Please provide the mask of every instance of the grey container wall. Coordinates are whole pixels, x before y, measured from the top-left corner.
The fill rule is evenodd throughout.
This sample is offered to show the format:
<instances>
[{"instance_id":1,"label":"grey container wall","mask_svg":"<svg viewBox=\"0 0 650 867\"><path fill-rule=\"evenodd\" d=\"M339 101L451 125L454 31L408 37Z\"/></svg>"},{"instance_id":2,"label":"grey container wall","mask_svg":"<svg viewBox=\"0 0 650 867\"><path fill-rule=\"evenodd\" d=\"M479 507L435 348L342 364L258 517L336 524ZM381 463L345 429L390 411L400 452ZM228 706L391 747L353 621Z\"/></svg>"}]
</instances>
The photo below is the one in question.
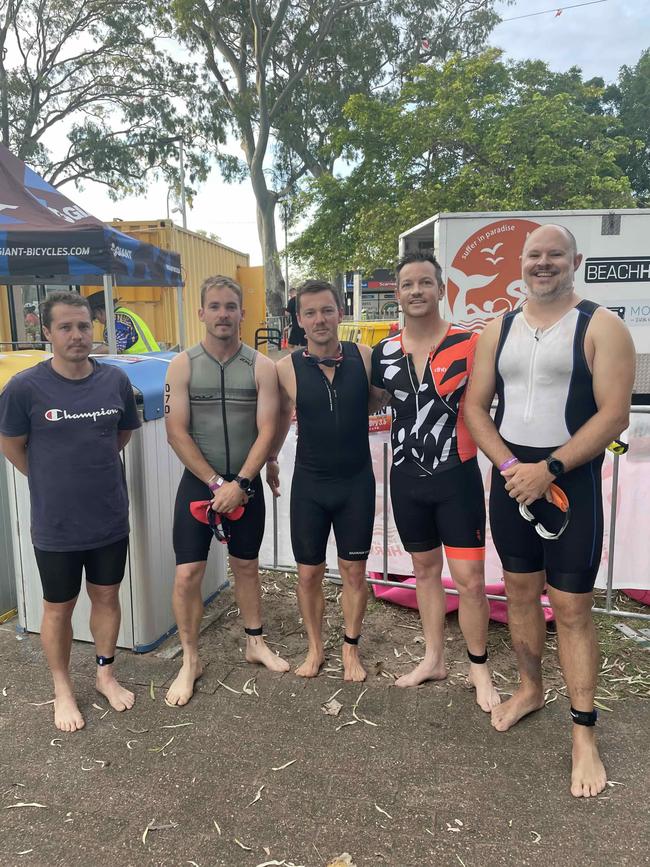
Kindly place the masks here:
<instances>
[{"instance_id":1,"label":"grey container wall","mask_svg":"<svg viewBox=\"0 0 650 867\"><path fill-rule=\"evenodd\" d=\"M17 601L14 550L10 505L10 492L7 483L7 466L5 460L0 457L0 619L7 614L15 609Z\"/></svg>"},{"instance_id":2,"label":"grey container wall","mask_svg":"<svg viewBox=\"0 0 650 867\"><path fill-rule=\"evenodd\" d=\"M129 494L131 531L126 572L120 592L123 619L117 646L143 652L151 649L173 631L175 623L171 603L175 562L172 544L173 513L176 489L184 467L168 446L163 417L143 424L133 435L124 453L124 463ZM9 504L14 541L14 564L17 586L19 627L30 632L39 632L42 609L41 587L31 542L29 526L29 494L26 479L10 467L4 487L9 496ZM225 547L215 541L211 549L203 585L203 598L207 600L227 585ZM92 642L89 624L90 603L83 586L73 617L74 638Z\"/></svg>"}]
</instances>

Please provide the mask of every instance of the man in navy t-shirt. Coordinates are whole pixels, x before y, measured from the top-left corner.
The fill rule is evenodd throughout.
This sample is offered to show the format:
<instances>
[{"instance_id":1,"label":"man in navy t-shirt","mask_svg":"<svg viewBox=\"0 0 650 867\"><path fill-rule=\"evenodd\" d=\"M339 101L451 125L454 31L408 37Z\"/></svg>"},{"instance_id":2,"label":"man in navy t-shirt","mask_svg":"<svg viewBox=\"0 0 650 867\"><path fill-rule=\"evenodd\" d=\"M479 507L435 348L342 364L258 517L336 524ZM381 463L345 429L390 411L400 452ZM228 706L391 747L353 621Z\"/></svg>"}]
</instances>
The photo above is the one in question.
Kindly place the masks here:
<instances>
[{"instance_id":1,"label":"man in navy t-shirt","mask_svg":"<svg viewBox=\"0 0 650 867\"><path fill-rule=\"evenodd\" d=\"M98 363L88 357L92 347L92 319L87 300L73 292L51 293L40 309L44 334L52 345L53 357L13 377L0 396L0 448L7 459L28 478L31 504L31 534L43 589L44 609L40 635L54 683L54 710L56 727L63 731L76 731L85 725L76 702L69 673L72 632L71 620L85 570L87 591L91 601L91 627L96 647L97 672L96 687L118 712L131 708L135 699L114 677L112 665L120 622L119 588L125 569L129 530L127 488L119 454L140 422L130 382L119 368Z\"/></svg>"}]
</instances>

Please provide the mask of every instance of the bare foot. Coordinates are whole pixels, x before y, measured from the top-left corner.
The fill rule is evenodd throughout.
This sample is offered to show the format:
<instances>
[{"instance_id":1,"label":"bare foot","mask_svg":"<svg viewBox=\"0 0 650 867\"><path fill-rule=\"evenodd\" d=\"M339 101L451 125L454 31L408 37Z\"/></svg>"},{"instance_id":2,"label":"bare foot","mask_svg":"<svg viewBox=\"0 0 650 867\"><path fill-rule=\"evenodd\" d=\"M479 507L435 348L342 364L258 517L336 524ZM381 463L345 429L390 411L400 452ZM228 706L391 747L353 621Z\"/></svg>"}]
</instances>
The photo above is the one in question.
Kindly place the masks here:
<instances>
[{"instance_id":1,"label":"bare foot","mask_svg":"<svg viewBox=\"0 0 650 867\"><path fill-rule=\"evenodd\" d=\"M275 672L287 672L290 668L290 664L281 657L272 652L266 644L261 636L248 636L246 642L246 648L245 657L247 662L252 663L259 663L265 666L269 670Z\"/></svg>"},{"instance_id":2,"label":"bare foot","mask_svg":"<svg viewBox=\"0 0 650 867\"><path fill-rule=\"evenodd\" d=\"M476 690L476 703L488 714L501 703L501 698L496 688L493 684L489 668L486 664L475 664L470 662L469 680Z\"/></svg>"},{"instance_id":3,"label":"bare foot","mask_svg":"<svg viewBox=\"0 0 650 867\"><path fill-rule=\"evenodd\" d=\"M596 743L595 730L590 727L579 726L574 724L572 758L571 793L574 797L593 797L602 792L606 785L607 779L606 772L599 755Z\"/></svg>"},{"instance_id":4,"label":"bare foot","mask_svg":"<svg viewBox=\"0 0 650 867\"><path fill-rule=\"evenodd\" d=\"M410 672L400 677L395 681L395 685L399 687L411 687L418 686L429 680L444 680L447 676L447 670L443 658L437 661L433 659L429 659L426 657Z\"/></svg>"},{"instance_id":5,"label":"bare foot","mask_svg":"<svg viewBox=\"0 0 650 867\"><path fill-rule=\"evenodd\" d=\"M119 712L121 712L132 708L135 702L135 697L134 693L121 686L115 678L111 671L102 670L97 674L96 683L96 690L106 698L113 709Z\"/></svg>"},{"instance_id":6,"label":"bare foot","mask_svg":"<svg viewBox=\"0 0 650 867\"><path fill-rule=\"evenodd\" d=\"M361 663L359 656L358 646L348 644L344 642L342 652L342 657L344 669L344 681L361 682L366 679L367 674Z\"/></svg>"},{"instance_id":7,"label":"bare foot","mask_svg":"<svg viewBox=\"0 0 650 867\"><path fill-rule=\"evenodd\" d=\"M310 649L308 652L304 662L295 670L295 674L302 677L312 678L317 676L321 667L325 661L325 657L322 648L315 650Z\"/></svg>"},{"instance_id":8,"label":"bare foot","mask_svg":"<svg viewBox=\"0 0 650 867\"><path fill-rule=\"evenodd\" d=\"M170 686L165 697L165 701L168 705L177 706L184 706L189 702L193 695L196 680L201 677L203 670L200 660L197 659L195 662L183 661L182 667L177 676Z\"/></svg>"},{"instance_id":9,"label":"bare foot","mask_svg":"<svg viewBox=\"0 0 650 867\"><path fill-rule=\"evenodd\" d=\"M491 722L493 727L498 731L506 731L525 716L544 707L543 691L534 689L520 687L511 698L493 708Z\"/></svg>"},{"instance_id":10,"label":"bare foot","mask_svg":"<svg viewBox=\"0 0 650 867\"><path fill-rule=\"evenodd\" d=\"M64 732L73 732L81 729L85 726L85 722L78 708L76 701L72 692L65 692L58 696L55 696L54 703L54 717L56 728Z\"/></svg>"}]
</instances>

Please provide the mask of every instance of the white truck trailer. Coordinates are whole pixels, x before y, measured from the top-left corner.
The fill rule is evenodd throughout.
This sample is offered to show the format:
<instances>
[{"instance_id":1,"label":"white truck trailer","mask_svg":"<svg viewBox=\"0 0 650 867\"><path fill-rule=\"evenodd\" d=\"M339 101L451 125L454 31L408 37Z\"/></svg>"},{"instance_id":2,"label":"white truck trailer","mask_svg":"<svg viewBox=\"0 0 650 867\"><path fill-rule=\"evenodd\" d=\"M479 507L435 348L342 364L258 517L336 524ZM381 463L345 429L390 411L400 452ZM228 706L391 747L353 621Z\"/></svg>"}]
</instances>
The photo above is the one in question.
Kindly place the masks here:
<instances>
[{"instance_id":1,"label":"white truck trailer","mask_svg":"<svg viewBox=\"0 0 650 867\"><path fill-rule=\"evenodd\" d=\"M445 316L455 322L473 329L481 329L487 321L521 304L525 297L521 279L521 252L527 235L538 226L548 223L558 223L568 228L575 236L583 260L576 276L576 291L582 296L610 308L624 320L630 329L637 352L637 373L634 390L634 403L650 403L650 209L609 210L448 213L437 214L402 233L399 239L399 256L418 250L433 250L442 267L447 287Z\"/></svg>"}]
</instances>

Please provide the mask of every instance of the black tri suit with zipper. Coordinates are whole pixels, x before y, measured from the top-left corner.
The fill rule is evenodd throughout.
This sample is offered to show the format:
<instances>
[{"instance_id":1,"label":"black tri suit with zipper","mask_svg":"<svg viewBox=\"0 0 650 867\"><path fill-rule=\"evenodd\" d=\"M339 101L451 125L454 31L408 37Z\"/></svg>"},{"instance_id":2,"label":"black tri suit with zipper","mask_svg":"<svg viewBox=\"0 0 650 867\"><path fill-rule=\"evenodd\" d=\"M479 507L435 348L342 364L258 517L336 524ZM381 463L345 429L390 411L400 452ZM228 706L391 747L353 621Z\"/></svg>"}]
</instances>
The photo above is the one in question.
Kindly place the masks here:
<instances>
[{"instance_id":1,"label":"black tri suit with zipper","mask_svg":"<svg viewBox=\"0 0 650 867\"><path fill-rule=\"evenodd\" d=\"M234 355L223 364L207 352L201 343L187 350L191 371L189 387L190 415L189 433L213 470L227 481L233 480L240 471L257 436L257 387L255 379L255 364L258 352L243 343ZM194 501L211 500L214 496L204 482L185 469L178 488L174 514L173 541L177 564L206 561L213 536L211 527L196 520L190 513L189 504ZM251 483L254 493L246 505L240 520L229 522L223 517L230 534L228 548L230 555L243 560L257 559L264 531L265 507L261 480L259 474Z\"/></svg>"},{"instance_id":2,"label":"black tri suit with zipper","mask_svg":"<svg viewBox=\"0 0 650 867\"><path fill-rule=\"evenodd\" d=\"M368 378L363 360L357 346L350 342L342 342L342 360L338 363L331 383L316 362L301 350L294 351L291 356L296 378L296 406L298 435L296 459L291 492L290 515L292 548L297 564L318 565L325 561L328 536L333 526L339 558L352 561L367 559L371 547L375 508L375 485L368 438Z\"/></svg>"}]
</instances>

